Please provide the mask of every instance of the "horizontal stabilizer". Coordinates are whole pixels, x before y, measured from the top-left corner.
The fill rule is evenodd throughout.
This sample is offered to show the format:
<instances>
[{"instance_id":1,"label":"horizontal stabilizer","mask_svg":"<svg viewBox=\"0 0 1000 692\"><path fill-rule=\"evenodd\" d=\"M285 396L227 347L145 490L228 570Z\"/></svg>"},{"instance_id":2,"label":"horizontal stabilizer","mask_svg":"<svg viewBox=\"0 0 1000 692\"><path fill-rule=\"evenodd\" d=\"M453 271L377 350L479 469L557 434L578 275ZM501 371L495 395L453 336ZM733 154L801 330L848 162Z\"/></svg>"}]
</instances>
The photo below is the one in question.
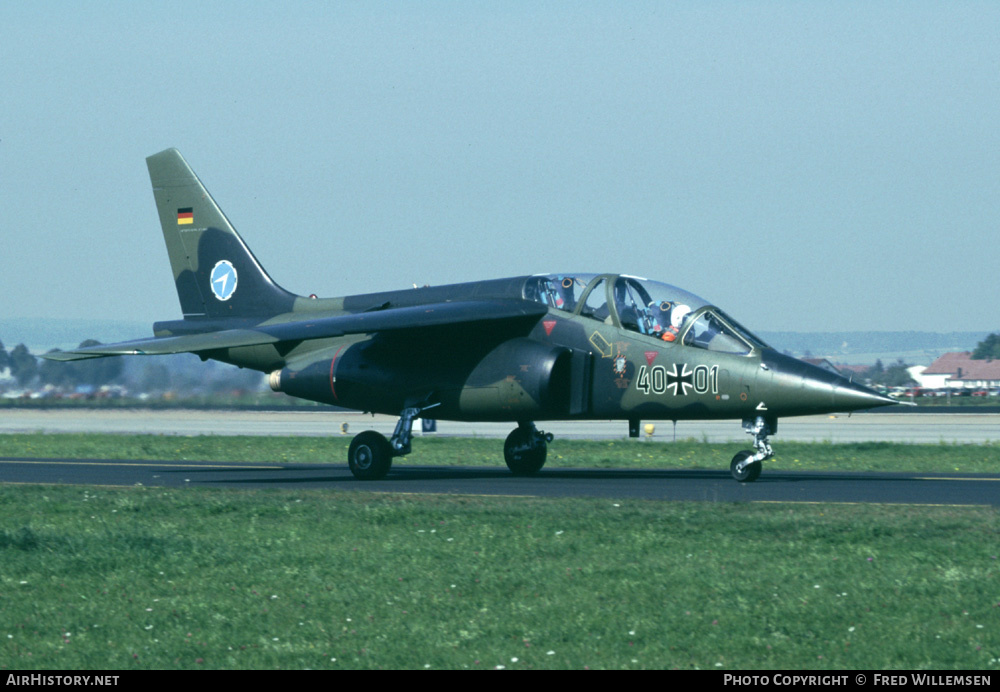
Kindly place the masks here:
<instances>
[{"instance_id":1,"label":"horizontal stabilizer","mask_svg":"<svg viewBox=\"0 0 1000 692\"><path fill-rule=\"evenodd\" d=\"M43 357L50 360L67 361L99 357L130 355L162 355L182 353L199 353L224 349L336 337L351 334L423 329L459 324L468 325L503 322L512 323L523 322L524 333L548 311L545 305L531 301L483 300L439 303L381 310L267 325L251 328L225 330L196 334L150 338L47 353Z\"/></svg>"}]
</instances>

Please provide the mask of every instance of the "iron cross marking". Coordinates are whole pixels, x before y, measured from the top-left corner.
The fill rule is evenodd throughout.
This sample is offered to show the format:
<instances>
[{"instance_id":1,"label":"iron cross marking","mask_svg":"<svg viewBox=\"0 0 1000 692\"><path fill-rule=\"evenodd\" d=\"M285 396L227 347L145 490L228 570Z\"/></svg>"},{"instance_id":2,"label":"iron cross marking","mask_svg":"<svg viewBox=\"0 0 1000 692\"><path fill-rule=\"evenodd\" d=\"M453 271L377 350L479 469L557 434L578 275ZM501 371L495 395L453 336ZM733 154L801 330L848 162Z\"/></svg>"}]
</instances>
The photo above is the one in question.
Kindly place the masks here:
<instances>
[{"instance_id":1,"label":"iron cross marking","mask_svg":"<svg viewBox=\"0 0 1000 692\"><path fill-rule=\"evenodd\" d=\"M679 393L686 396L688 392L688 388L693 388L693 371L689 371L687 364L683 364L681 373L678 374L676 362L674 363L672 371L667 373L667 388L672 390L672 394L676 396Z\"/></svg>"}]
</instances>

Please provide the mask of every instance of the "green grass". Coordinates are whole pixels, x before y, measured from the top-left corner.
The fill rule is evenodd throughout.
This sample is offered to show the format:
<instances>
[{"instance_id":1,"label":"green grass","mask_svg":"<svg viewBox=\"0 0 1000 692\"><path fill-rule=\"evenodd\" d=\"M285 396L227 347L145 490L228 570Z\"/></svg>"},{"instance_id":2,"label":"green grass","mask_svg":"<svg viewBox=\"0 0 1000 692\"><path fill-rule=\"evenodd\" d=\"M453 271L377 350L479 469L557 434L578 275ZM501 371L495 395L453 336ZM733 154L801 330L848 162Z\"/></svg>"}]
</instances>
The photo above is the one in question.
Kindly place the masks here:
<instances>
[{"instance_id":1,"label":"green grass","mask_svg":"<svg viewBox=\"0 0 1000 692\"><path fill-rule=\"evenodd\" d=\"M431 496L312 491L253 491L0 485L0 669L397 668L464 668L941 669L996 669L1000 663L1000 519L994 508L706 503ZM0 435L0 456L234 460L344 463L348 438ZM999 447L993 445L783 444L771 468L996 471ZM548 457L552 466L724 468L739 445L629 440L586 442L556 440ZM421 438L406 461L418 464L502 465L500 440Z\"/></svg>"},{"instance_id":2,"label":"green grass","mask_svg":"<svg viewBox=\"0 0 1000 692\"><path fill-rule=\"evenodd\" d=\"M345 463L350 436L320 437L194 436L75 434L35 434L0 434L0 457L53 458L57 457L171 460L221 460L247 462ZM1000 473L1000 444L945 444L915 445L891 443L807 443L775 441L776 457L765 462L765 470L921 471L947 471ZM642 440L590 441L556 439L549 447L547 467L722 469L728 469L733 454L749 446L745 443L715 444L691 440L656 442ZM413 453L396 463L423 465L502 466L502 439L421 437L413 442Z\"/></svg>"},{"instance_id":3,"label":"green grass","mask_svg":"<svg viewBox=\"0 0 1000 692\"><path fill-rule=\"evenodd\" d=\"M0 486L0 667L8 669L292 668L554 668L851 669L919 668L996 669L1000 655L1000 523L995 509L880 506L807 506L401 496L341 493Z\"/></svg>"}]
</instances>

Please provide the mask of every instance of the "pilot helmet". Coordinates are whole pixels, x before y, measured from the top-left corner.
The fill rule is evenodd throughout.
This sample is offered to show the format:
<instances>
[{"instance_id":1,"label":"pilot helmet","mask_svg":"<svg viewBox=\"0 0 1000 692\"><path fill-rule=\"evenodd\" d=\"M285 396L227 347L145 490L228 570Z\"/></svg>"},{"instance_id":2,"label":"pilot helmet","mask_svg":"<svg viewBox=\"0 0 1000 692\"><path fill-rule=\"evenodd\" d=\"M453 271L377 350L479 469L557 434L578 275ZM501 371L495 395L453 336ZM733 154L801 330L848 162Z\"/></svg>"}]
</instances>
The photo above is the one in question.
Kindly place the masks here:
<instances>
[{"instance_id":1,"label":"pilot helmet","mask_svg":"<svg viewBox=\"0 0 1000 692\"><path fill-rule=\"evenodd\" d=\"M681 304L674 307L671 316L671 324L675 329L679 329L682 325L686 317L691 313L691 308L687 305Z\"/></svg>"}]
</instances>

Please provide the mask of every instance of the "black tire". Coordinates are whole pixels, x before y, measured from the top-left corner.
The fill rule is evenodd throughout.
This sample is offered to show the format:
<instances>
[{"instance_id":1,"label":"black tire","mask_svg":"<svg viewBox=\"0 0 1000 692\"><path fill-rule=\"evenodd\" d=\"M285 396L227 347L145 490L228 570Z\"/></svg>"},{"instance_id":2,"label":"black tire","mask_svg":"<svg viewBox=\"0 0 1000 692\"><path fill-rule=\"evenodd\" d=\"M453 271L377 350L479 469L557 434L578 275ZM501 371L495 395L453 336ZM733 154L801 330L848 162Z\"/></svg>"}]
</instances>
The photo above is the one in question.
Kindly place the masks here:
<instances>
[{"instance_id":1,"label":"black tire","mask_svg":"<svg viewBox=\"0 0 1000 692\"><path fill-rule=\"evenodd\" d=\"M547 442L541 441L532 449L523 449L530 441L531 432L520 427L513 430L506 439L504 446L504 456L506 464L512 473L518 476L527 476L537 474L544 465L547 455Z\"/></svg>"},{"instance_id":2,"label":"black tire","mask_svg":"<svg viewBox=\"0 0 1000 692\"><path fill-rule=\"evenodd\" d=\"M737 465L744 460L753 456L753 452L745 450L736 454L733 458L731 464L731 473L735 480L742 482L754 482L759 478L762 468L762 463L758 461L745 466L741 472L737 470Z\"/></svg>"},{"instance_id":3,"label":"black tire","mask_svg":"<svg viewBox=\"0 0 1000 692\"><path fill-rule=\"evenodd\" d=\"M349 467L353 475L359 480L378 480L384 478L391 468L393 455L390 443L384 436L375 431L366 431L355 436L350 445L348 456Z\"/></svg>"}]
</instances>

